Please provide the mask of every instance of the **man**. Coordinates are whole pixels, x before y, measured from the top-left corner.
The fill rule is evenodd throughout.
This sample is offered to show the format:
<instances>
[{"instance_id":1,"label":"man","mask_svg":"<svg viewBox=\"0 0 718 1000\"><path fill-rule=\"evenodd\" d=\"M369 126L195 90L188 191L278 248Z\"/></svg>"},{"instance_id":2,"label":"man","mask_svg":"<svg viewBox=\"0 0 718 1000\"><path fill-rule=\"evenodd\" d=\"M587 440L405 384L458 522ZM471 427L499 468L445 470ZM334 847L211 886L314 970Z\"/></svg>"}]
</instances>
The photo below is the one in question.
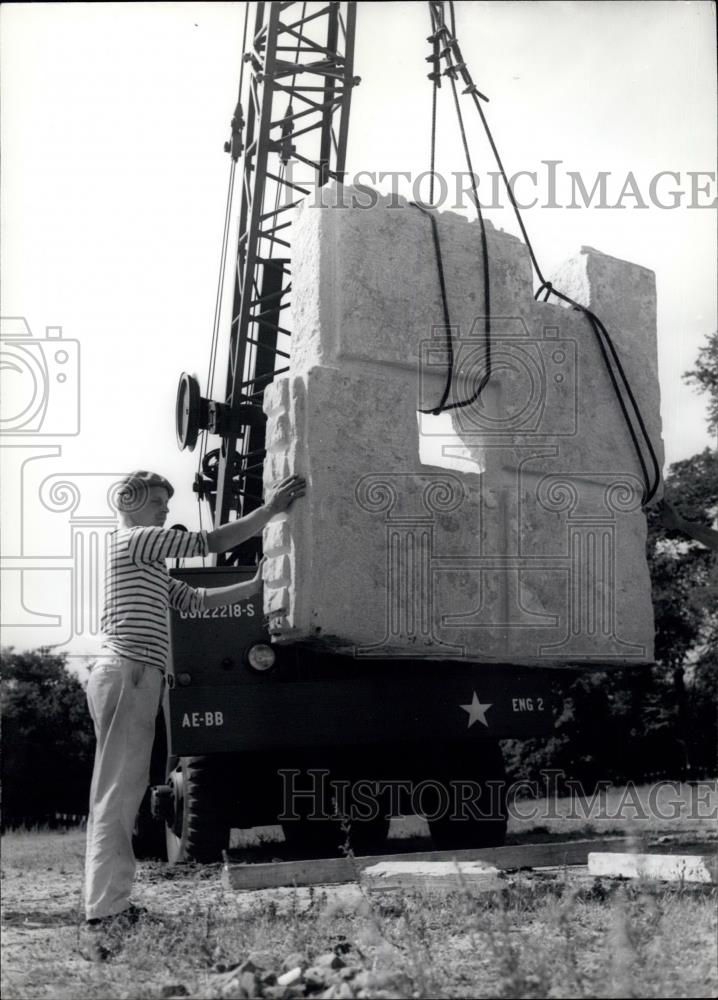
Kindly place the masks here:
<instances>
[{"instance_id":1,"label":"man","mask_svg":"<svg viewBox=\"0 0 718 1000\"><path fill-rule=\"evenodd\" d=\"M169 607L186 612L233 604L262 591L262 564L250 581L219 588L197 589L169 576L165 560L227 551L260 532L272 517L282 512L305 493L305 480L295 475L284 479L271 493L266 504L243 517L211 531L189 532L163 528L174 489L168 481L154 472L136 471L125 477L116 495L121 526L111 537L106 582L102 654L92 668L86 692L97 741L88 815L85 884L86 923L90 933L135 920L141 912L128 901L136 867L131 843L135 819L149 779L149 768L156 718L160 705L169 651ZM99 944L92 957L108 957Z\"/></svg>"}]
</instances>

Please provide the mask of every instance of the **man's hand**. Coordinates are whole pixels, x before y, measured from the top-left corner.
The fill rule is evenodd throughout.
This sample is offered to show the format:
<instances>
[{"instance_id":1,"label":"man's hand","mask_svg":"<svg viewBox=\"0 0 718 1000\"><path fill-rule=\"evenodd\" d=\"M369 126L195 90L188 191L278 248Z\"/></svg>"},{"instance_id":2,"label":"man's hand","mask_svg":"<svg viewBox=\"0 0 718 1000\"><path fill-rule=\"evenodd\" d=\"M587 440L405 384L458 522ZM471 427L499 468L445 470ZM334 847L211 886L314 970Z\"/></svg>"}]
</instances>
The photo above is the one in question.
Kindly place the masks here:
<instances>
[{"instance_id":1,"label":"man's hand","mask_svg":"<svg viewBox=\"0 0 718 1000\"><path fill-rule=\"evenodd\" d=\"M306 480L298 475L294 475L286 478L272 488L265 505L268 513L272 516L285 510L298 498L305 495L306 489Z\"/></svg>"},{"instance_id":2,"label":"man's hand","mask_svg":"<svg viewBox=\"0 0 718 1000\"><path fill-rule=\"evenodd\" d=\"M262 577L266 556L260 562L253 577L240 583L218 588L213 588L205 590L204 608L214 608L233 604L253 597L262 592Z\"/></svg>"},{"instance_id":3,"label":"man's hand","mask_svg":"<svg viewBox=\"0 0 718 1000\"><path fill-rule=\"evenodd\" d=\"M262 591L263 583L263 570L268 558L264 555L259 563L254 577L249 581L252 586L252 593L259 593Z\"/></svg>"},{"instance_id":4,"label":"man's hand","mask_svg":"<svg viewBox=\"0 0 718 1000\"><path fill-rule=\"evenodd\" d=\"M275 515L287 509L295 499L304 496L306 489L306 481L298 474L286 478L270 489L267 500L264 505L255 509L241 518L226 523L208 533L208 547L210 552L223 552L231 550L249 538L259 535L269 520Z\"/></svg>"}]
</instances>

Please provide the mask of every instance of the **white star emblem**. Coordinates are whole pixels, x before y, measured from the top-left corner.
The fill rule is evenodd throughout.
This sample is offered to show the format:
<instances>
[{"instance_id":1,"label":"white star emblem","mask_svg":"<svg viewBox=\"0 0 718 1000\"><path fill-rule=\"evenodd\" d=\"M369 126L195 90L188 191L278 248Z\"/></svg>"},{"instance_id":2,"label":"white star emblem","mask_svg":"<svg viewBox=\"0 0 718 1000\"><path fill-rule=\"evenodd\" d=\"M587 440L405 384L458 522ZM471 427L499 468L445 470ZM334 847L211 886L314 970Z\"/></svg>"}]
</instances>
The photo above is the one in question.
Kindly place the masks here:
<instances>
[{"instance_id":1,"label":"white star emblem","mask_svg":"<svg viewBox=\"0 0 718 1000\"><path fill-rule=\"evenodd\" d=\"M489 725L486 719L486 713L489 708L492 707L492 703L482 705L475 691L474 690L471 704L459 705L469 716L468 729L478 720L485 726Z\"/></svg>"}]
</instances>

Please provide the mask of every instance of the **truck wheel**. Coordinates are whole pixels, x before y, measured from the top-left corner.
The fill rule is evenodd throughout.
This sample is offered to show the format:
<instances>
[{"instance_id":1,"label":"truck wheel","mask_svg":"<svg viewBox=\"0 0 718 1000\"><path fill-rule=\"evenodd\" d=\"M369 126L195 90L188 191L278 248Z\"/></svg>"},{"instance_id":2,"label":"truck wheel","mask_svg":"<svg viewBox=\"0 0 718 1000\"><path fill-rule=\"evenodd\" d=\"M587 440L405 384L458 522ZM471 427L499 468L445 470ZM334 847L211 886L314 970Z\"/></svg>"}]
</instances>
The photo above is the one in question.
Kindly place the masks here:
<instances>
[{"instance_id":1,"label":"truck wheel","mask_svg":"<svg viewBox=\"0 0 718 1000\"><path fill-rule=\"evenodd\" d=\"M289 850L305 857L328 857L345 856L347 847L356 857L378 852L385 843L389 828L390 820L380 817L367 821L355 821L346 829L339 820L310 820L305 817L283 822L282 827Z\"/></svg>"},{"instance_id":2,"label":"truck wheel","mask_svg":"<svg viewBox=\"0 0 718 1000\"><path fill-rule=\"evenodd\" d=\"M362 770L370 775L376 771L369 752L364 751L362 758L352 751L341 754L334 750L330 768L316 768L330 773L330 780L340 781L347 789L345 807L349 813L344 822L340 814L332 816L331 811L342 807L335 802L329 789L325 785L325 799L322 804L329 814L312 819L308 814L313 807L311 800L301 800L294 803L297 818L281 822L289 849L304 856L321 857L343 856L348 848L356 857L374 853L382 848L386 840L390 824L384 795L376 805L379 812L368 819L353 818L352 810L354 782L361 781Z\"/></svg>"},{"instance_id":3,"label":"truck wheel","mask_svg":"<svg viewBox=\"0 0 718 1000\"><path fill-rule=\"evenodd\" d=\"M154 860L167 861L167 852L164 825L152 816L150 803L151 795L149 787L142 801L135 823L133 834L133 852L136 860Z\"/></svg>"},{"instance_id":4,"label":"truck wheel","mask_svg":"<svg viewBox=\"0 0 718 1000\"><path fill-rule=\"evenodd\" d=\"M189 861L208 863L222 861L222 851L228 848L231 823L227 800L228 792L224 779L225 769L215 756L181 757L179 763L167 778L172 790L173 805L171 818L167 821L166 832L167 859L172 864Z\"/></svg>"},{"instance_id":5,"label":"truck wheel","mask_svg":"<svg viewBox=\"0 0 718 1000\"><path fill-rule=\"evenodd\" d=\"M480 849L504 845L507 830L506 777L503 757L498 741L487 741L469 748L457 746L445 748L441 758L439 779L446 792L450 808L448 812L428 821L436 850ZM463 789L463 808L461 804L462 793L459 789Z\"/></svg>"},{"instance_id":6,"label":"truck wheel","mask_svg":"<svg viewBox=\"0 0 718 1000\"><path fill-rule=\"evenodd\" d=\"M354 855L359 857L381 852L385 845L390 825L390 818L382 816L367 820L356 820L349 826L349 845Z\"/></svg>"},{"instance_id":7,"label":"truck wheel","mask_svg":"<svg viewBox=\"0 0 718 1000\"><path fill-rule=\"evenodd\" d=\"M148 787L142 800L135 823L133 834L133 850L136 860L167 860L164 823L152 815L151 800L151 789ZM159 711L155 725L155 733L150 762L150 786L163 782L166 773L167 751L166 727L163 714Z\"/></svg>"},{"instance_id":8,"label":"truck wheel","mask_svg":"<svg viewBox=\"0 0 718 1000\"><path fill-rule=\"evenodd\" d=\"M291 853L308 858L336 857L343 853L341 848L346 838L345 833L337 821L325 819L313 820L303 816L297 819L283 821L281 825L287 845Z\"/></svg>"}]
</instances>

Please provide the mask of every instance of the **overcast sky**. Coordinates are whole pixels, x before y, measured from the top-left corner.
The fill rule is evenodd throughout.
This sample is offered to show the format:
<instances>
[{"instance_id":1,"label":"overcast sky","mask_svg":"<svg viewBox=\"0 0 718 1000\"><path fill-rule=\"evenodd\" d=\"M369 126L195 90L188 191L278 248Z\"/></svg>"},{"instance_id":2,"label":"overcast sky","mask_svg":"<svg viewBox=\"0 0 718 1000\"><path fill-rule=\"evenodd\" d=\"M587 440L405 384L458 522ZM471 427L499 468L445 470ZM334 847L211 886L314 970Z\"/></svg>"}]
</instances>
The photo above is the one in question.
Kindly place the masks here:
<instances>
[{"instance_id":1,"label":"overcast sky","mask_svg":"<svg viewBox=\"0 0 718 1000\"><path fill-rule=\"evenodd\" d=\"M157 468L178 487L171 518L198 527L191 486L197 458L175 446L173 411L178 374L195 370L205 388L229 160L222 150L236 96L244 5L220 3L33 4L2 6L2 314L25 317L36 339L50 326L62 326L64 339L79 343L79 374L62 383L63 395L50 398L45 422L34 436L4 438L3 556L56 559L57 581L48 593L48 572L26 573L22 609L15 570L6 575L6 601L12 602L4 642L37 644L28 623L49 615L38 635L48 642L66 626L70 584L68 514L61 529L36 499L40 482L55 474L86 485L94 473L116 473L131 467ZM705 426L705 402L681 381L706 335L716 327L715 155L716 123L714 6L708 2L458 3L457 32L478 87L492 99L486 110L507 170L535 172L517 185L519 198L539 201L524 217L545 273L586 244L656 271L662 414L668 463L711 445ZM358 3L355 72L363 78L353 97L347 171L410 171L413 177L428 167L427 7L426 3ZM569 172L580 172L590 191L599 170L606 173L608 207L571 207ZM465 168L448 116L440 124L438 169L447 175ZM478 174L496 168L477 130L471 140ZM556 207L548 207L548 169L543 161L557 161ZM514 233L516 224L505 211L488 209L487 217ZM80 392L79 434L56 436L72 427L72 399ZM33 455L22 494L19 484L21 462ZM618 198L630 173L632 193ZM76 348L69 345L67 365L74 365Z\"/></svg>"}]
</instances>

